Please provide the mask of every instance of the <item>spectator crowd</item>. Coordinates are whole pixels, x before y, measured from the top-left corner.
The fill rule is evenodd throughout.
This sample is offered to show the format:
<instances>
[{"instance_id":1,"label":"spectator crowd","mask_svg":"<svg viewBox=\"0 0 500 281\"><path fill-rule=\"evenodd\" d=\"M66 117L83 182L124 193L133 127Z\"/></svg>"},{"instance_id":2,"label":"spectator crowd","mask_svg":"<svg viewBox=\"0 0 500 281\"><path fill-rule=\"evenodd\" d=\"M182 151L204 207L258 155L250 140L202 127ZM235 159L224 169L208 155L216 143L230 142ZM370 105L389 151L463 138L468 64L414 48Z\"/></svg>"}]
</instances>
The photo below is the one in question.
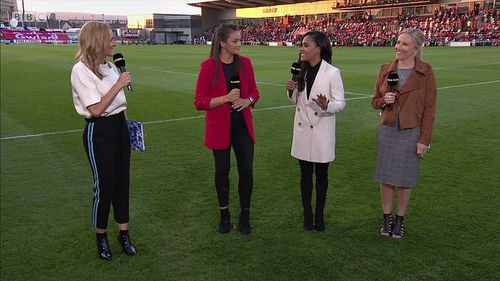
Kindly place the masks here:
<instances>
[{"instance_id":1,"label":"spectator crowd","mask_svg":"<svg viewBox=\"0 0 500 281\"><path fill-rule=\"evenodd\" d=\"M266 44L270 42L291 42L295 44L301 42L302 35L309 31L316 30L326 32L334 46L393 46L400 31L406 28L418 28L423 31L426 37L426 45L433 46L441 46L446 45L453 41L469 41L476 45L491 45L500 46L500 24L499 15L496 9L489 9L485 10L473 9L465 13L458 13L456 9L448 9L442 8L427 16L419 16L403 13L396 17L376 18L366 13L342 20L334 19L310 20L306 23L302 22L287 24L277 21L267 20L261 25L249 24L239 26L244 44ZM213 29L193 38L193 44L203 44L212 39Z\"/></svg>"}]
</instances>

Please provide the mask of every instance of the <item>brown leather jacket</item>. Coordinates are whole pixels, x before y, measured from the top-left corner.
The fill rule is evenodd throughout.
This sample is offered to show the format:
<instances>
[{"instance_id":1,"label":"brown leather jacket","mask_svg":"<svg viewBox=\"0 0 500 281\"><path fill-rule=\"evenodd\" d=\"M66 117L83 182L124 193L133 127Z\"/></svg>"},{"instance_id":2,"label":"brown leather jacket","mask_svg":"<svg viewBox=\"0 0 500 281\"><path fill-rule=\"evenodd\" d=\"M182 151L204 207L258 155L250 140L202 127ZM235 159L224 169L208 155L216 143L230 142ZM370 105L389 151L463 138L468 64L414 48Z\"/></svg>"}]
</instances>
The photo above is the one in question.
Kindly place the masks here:
<instances>
[{"instance_id":1,"label":"brown leather jacket","mask_svg":"<svg viewBox=\"0 0 500 281\"><path fill-rule=\"evenodd\" d=\"M430 145L435 114L436 102L436 83L434 74L430 65L416 58L414 70L407 79L402 87L397 86L395 91L397 96L396 101L392 106L392 109L388 109L385 105L383 97L389 90L386 80L389 73L397 70L397 60L382 66L378 74L372 102L372 107L376 109L382 109L380 116L380 123L391 126L395 126L395 122L396 112L399 112L400 127L404 129L420 127L420 135L418 142L426 145Z\"/></svg>"}]
</instances>

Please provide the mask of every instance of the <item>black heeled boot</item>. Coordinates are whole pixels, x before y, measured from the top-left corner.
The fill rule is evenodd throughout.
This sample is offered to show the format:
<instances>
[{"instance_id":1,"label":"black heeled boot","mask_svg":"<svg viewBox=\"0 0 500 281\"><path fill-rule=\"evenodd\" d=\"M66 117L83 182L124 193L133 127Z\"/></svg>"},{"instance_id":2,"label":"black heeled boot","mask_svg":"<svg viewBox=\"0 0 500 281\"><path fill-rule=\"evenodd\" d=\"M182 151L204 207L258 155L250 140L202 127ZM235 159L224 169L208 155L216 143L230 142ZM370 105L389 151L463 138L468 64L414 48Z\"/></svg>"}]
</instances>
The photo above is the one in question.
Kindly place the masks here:
<instances>
[{"instance_id":1,"label":"black heeled boot","mask_svg":"<svg viewBox=\"0 0 500 281\"><path fill-rule=\"evenodd\" d=\"M239 224L239 229L240 233L248 235L251 231L251 226L249 222L249 209L243 209L240 211Z\"/></svg>"},{"instance_id":2,"label":"black heeled boot","mask_svg":"<svg viewBox=\"0 0 500 281\"><path fill-rule=\"evenodd\" d=\"M393 230L392 235L393 238L398 239L402 239L404 235L404 216L398 216L397 214L395 221Z\"/></svg>"},{"instance_id":3,"label":"black heeled boot","mask_svg":"<svg viewBox=\"0 0 500 281\"><path fill-rule=\"evenodd\" d=\"M123 250L128 256L132 256L136 255L136 251L134 246L132 245L130 237L128 233L128 230L121 230L119 235L118 236L118 240Z\"/></svg>"},{"instance_id":4,"label":"black heeled boot","mask_svg":"<svg viewBox=\"0 0 500 281\"><path fill-rule=\"evenodd\" d=\"M315 223L314 227L316 231L321 232L325 231L324 216L323 210L322 209L320 210L316 209L315 218Z\"/></svg>"},{"instance_id":5,"label":"black heeled boot","mask_svg":"<svg viewBox=\"0 0 500 281\"><path fill-rule=\"evenodd\" d=\"M380 234L387 237L392 236L394 224L392 214L388 213L390 214L383 214L383 224L380 230Z\"/></svg>"},{"instance_id":6,"label":"black heeled boot","mask_svg":"<svg viewBox=\"0 0 500 281\"><path fill-rule=\"evenodd\" d=\"M112 254L109 245L106 233L96 233L96 242L98 254L98 258L109 261L112 259Z\"/></svg>"},{"instance_id":7,"label":"black heeled boot","mask_svg":"<svg viewBox=\"0 0 500 281\"><path fill-rule=\"evenodd\" d=\"M224 208L226 209L220 209L220 218L219 231L222 235L223 234L230 232L231 229L230 216L229 208Z\"/></svg>"},{"instance_id":8,"label":"black heeled boot","mask_svg":"<svg viewBox=\"0 0 500 281\"><path fill-rule=\"evenodd\" d=\"M308 208L310 209L304 209L303 213L304 217L303 228L307 231L313 231L314 228L313 223L313 216L312 209Z\"/></svg>"}]
</instances>

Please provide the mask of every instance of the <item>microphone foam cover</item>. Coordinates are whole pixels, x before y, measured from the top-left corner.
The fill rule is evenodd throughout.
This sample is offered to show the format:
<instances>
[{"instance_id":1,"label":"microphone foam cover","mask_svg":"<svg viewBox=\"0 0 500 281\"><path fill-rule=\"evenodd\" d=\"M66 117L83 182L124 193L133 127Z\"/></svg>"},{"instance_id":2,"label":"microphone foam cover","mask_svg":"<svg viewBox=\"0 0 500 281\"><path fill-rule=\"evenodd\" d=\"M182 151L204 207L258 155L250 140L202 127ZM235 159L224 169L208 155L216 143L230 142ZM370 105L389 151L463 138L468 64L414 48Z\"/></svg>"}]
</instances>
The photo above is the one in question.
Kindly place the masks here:
<instances>
[{"instance_id":1,"label":"microphone foam cover","mask_svg":"<svg viewBox=\"0 0 500 281\"><path fill-rule=\"evenodd\" d=\"M229 81L230 87L230 89L240 88L240 80L238 75L234 75L236 76L231 77Z\"/></svg>"},{"instance_id":2,"label":"microphone foam cover","mask_svg":"<svg viewBox=\"0 0 500 281\"><path fill-rule=\"evenodd\" d=\"M113 60L114 62L117 67L124 67L125 65L125 61L123 55L121 53L117 53L113 55Z\"/></svg>"},{"instance_id":3,"label":"microphone foam cover","mask_svg":"<svg viewBox=\"0 0 500 281\"><path fill-rule=\"evenodd\" d=\"M399 82L399 77L397 73L396 72L392 72L388 74L387 78L387 82L389 86L397 86Z\"/></svg>"},{"instance_id":4,"label":"microphone foam cover","mask_svg":"<svg viewBox=\"0 0 500 281\"><path fill-rule=\"evenodd\" d=\"M296 75L300 74L301 68L301 64L297 62L293 62L295 63L292 63L291 69L291 73L294 75Z\"/></svg>"}]
</instances>

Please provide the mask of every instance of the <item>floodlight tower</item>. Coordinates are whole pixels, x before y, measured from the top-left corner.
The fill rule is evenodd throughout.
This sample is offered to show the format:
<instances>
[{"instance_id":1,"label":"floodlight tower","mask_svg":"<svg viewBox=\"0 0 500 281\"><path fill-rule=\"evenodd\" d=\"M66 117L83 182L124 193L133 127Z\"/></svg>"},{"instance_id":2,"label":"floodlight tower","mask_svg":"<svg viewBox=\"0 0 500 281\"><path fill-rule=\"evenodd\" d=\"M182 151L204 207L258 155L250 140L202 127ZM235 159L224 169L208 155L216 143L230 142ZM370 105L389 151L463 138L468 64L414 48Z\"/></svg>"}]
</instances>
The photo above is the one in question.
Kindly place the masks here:
<instances>
[{"instance_id":1,"label":"floodlight tower","mask_svg":"<svg viewBox=\"0 0 500 281\"><path fill-rule=\"evenodd\" d=\"M27 29L25 21L25 11L24 4L24 0L22 0L22 23L23 29L27 30L25 29Z\"/></svg>"}]
</instances>

